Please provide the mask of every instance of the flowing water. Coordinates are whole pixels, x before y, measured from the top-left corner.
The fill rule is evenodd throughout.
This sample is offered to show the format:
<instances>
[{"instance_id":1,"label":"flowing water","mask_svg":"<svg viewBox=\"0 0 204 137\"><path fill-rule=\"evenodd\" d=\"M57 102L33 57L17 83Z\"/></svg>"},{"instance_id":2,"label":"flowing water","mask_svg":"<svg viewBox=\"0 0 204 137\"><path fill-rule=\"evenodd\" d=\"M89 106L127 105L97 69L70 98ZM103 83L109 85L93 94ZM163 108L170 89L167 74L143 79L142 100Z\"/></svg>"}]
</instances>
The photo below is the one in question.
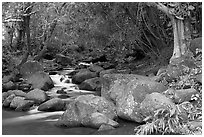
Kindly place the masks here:
<instances>
[{"instance_id":1,"label":"flowing water","mask_svg":"<svg viewBox=\"0 0 204 137\"><path fill-rule=\"evenodd\" d=\"M38 112L37 107L27 112L17 112L12 110L4 109L2 111L2 134L5 135L86 135L93 134L104 135L102 134L109 135L123 135L134 134L133 130L138 124L131 122L121 120L117 121L120 123L120 127L117 128L113 130L101 131L97 131L97 129L90 128L86 127L65 128L55 126L55 124L57 120L63 113L63 111L49 112L43 112L39 111ZM50 96L58 96L60 95L56 93L57 90L61 88L65 88L70 95L71 96L85 94L89 94L93 92L91 92L82 90L78 90L78 89L77 85L70 83L65 83L64 81L68 80L72 80L65 74L71 73L69 72L73 70L66 70L54 75L50 75L55 85L55 87L48 92L49 97Z\"/></svg>"}]
</instances>

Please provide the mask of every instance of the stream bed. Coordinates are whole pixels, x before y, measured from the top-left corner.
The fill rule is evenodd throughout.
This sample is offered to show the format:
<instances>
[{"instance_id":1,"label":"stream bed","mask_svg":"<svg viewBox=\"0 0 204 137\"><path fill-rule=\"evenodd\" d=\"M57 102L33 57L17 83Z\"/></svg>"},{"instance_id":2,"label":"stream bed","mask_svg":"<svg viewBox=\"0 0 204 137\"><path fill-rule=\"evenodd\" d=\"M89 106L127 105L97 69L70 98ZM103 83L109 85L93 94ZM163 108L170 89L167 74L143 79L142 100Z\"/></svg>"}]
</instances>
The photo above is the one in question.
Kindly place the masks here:
<instances>
[{"instance_id":1,"label":"stream bed","mask_svg":"<svg viewBox=\"0 0 204 137\"><path fill-rule=\"evenodd\" d=\"M61 127L57 127L55 124L58 119L63 113L63 111L47 112L38 111L37 107L27 112L18 112L11 110L2 108L2 134L5 135L129 135L134 134L134 128L139 125L138 124L134 122L127 121L119 119L117 122L121 125L117 128L112 130L101 131L97 131L97 129L86 127L77 127L73 128ZM71 79L67 74L74 70L69 69L67 70L61 71L54 75L50 75L50 76L54 83L55 87L48 91L48 96L58 96L60 95L55 92L61 88L67 88L68 91L70 91L70 95L72 96L84 94L90 94L91 92L78 89L77 85L76 85L72 83L65 83L64 81L68 80L71 81ZM64 80L61 80L62 76ZM68 99L70 98L66 98L64 99Z\"/></svg>"}]
</instances>

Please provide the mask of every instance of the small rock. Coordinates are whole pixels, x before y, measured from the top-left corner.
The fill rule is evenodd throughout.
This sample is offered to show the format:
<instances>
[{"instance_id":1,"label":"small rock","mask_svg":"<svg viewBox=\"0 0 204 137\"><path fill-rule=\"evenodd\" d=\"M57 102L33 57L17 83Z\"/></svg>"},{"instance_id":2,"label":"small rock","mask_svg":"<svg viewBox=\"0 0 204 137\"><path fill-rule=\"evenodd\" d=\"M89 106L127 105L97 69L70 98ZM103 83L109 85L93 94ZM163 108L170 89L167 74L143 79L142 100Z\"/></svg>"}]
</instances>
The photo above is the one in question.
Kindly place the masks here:
<instances>
[{"instance_id":1,"label":"small rock","mask_svg":"<svg viewBox=\"0 0 204 137\"><path fill-rule=\"evenodd\" d=\"M118 71L114 69L109 69L101 71L99 75L101 76L99 77L101 77L106 74L116 73Z\"/></svg>"},{"instance_id":2,"label":"small rock","mask_svg":"<svg viewBox=\"0 0 204 137\"><path fill-rule=\"evenodd\" d=\"M174 97L174 99L173 99L175 103L181 103L186 101L190 101L193 95L199 94L198 93L195 89L191 88L189 89L187 89L175 90Z\"/></svg>"},{"instance_id":3,"label":"small rock","mask_svg":"<svg viewBox=\"0 0 204 137\"><path fill-rule=\"evenodd\" d=\"M65 103L62 99L56 98L52 98L54 99L51 99L45 102L38 107L38 110L41 111L61 111L65 110Z\"/></svg>"},{"instance_id":4,"label":"small rock","mask_svg":"<svg viewBox=\"0 0 204 137\"><path fill-rule=\"evenodd\" d=\"M24 91L25 91L25 92L30 90L32 85L27 83L22 83L18 85L18 89Z\"/></svg>"},{"instance_id":5,"label":"small rock","mask_svg":"<svg viewBox=\"0 0 204 137\"><path fill-rule=\"evenodd\" d=\"M93 72L99 73L104 70L103 68L97 65L93 65L95 64L91 65L90 66L88 69Z\"/></svg>"},{"instance_id":6,"label":"small rock","mask_svg":"<svg viewBox=\"0 0 204 137\"><path fill-rule=\"evenodd\" d=\"M21 90L8 90L10 91L6 91L11 95L11 94L15 94L17 96L25 97L26 95L26 93Z\"/></svg>"},{"instance_id":7,"label":"small rock","mask_svg":"<svg viewBox=\"0 0 204 137\"><path fill-rule=\"evenodd\" d=\"M43 90L37 89L33 89L35 90L32 90L26 94L25 98L30 100L34 100L36 104L37 103L38 104L39 102L39 104L47 100L48 98L46 94Z\"/></svg>"},{"instance_id":8,"label":"small rock","mask_svg":"<svg viewBox=\"0 0 204 137\"><path fill-rule=\"evenodd\" d=\"M10 95L4 100L3 105L5 107L9 107L12 100L14 99L15 95L16 94L12 94Z\"/></svg>"},{"instance_id":9,"label":"small rock","mask_svg":"<svg viewBox=\"0 0 204 137\"><path fill-rule=\"evenodd\" d=\"M103 124L99 127L98 131L111 130L116 129L112 126L107 124Z\"/></svg>"},{"instance_id":10,"label":"small rock","mask_svg":"<svg viewBox=\"0 0 204 137\"><path fill-rule=\"evenodd\" d=\"M3 92L2 95L2 104L6 98L10 95L8 92Z\"/></svg>"}]
</instances>

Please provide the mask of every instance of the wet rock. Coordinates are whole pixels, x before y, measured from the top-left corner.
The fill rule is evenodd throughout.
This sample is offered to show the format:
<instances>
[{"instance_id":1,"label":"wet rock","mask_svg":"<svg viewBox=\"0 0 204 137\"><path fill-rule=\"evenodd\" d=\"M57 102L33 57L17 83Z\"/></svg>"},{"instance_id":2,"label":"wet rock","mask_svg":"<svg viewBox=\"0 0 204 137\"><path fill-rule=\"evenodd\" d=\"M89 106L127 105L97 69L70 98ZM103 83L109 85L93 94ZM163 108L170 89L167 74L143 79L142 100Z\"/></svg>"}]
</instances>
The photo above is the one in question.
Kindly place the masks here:
<instances>
[{"instance_id":1,"label":"wet rock","mask_svg":"<svg viewBox=\"0 0 204 137\"><path fill-rule=\"evenodd\" d=\"M105 70L100 66L96 65L93 64L91 65L90 66L88 69L93 72L96 72L98 75L101 71Z\"/></svg>"},{"instance_id":2,"label":"wet rock","mask_svg":"<svg viewBox=\"0 0 204 137\"><path fill-rule=\"evenodd\" d=\"M38 72L37 72L32 75L31 75L28 77L26 82L29 84L31 84L33 88L36 88L41 89L46 91L52 88L53 86L54 88L54 84L52 80L48 74L44 72L40 71Z\"/></svg>"},{"instance_id":3,"label":"wet rock","mask_svg":"<svg viewBox=\"0 0 204 137\"><path fill-rule=\"evenodd\" d=\"M154 115L155 111L155 110L162 109L166 109L171 111L175 111L176 110L176 106L175 105L172 101L172 100L168 98L164 95L160 93L155 92L153 93L152 93L148 95L146 95L145 99L141 102L140 109L141 110L136 113L140 113L140 116L141 120L149 116Z\"/></svg>"},{"instance_id":4,"label":"wet rock","mask_svg":"<svg viewBox=\"0 0 204 137\"><path fill-rule=\"evenodd\" d=\"M101 77L106 74L110 74L115 73L118 71L114 69L108 69L106 70L101 71L99 75L101 76L99 77Z\"/></svg>"},{"instance_id":5,"label":"wet rock","mask_svg":"<svg viewBox=\"0 0 204 137\"><path fill-rule=\"evenodd\" d=\"M15 85L12 81L8 81L10 82L4 83L2 84L2 88L3 92L5 92L9 90L13 90L16 89L16 83Z\"/></svg>"},{"instance_id":6,"label":"wet rock","mask_svg":"<svg viewBox=\"0 0 204 137\"><path fill-rule=\"evenodd\" d=\"M11 102L15 96L15 94L12 94L8 96L3 102L3 107L9 107Z\"/></svg>"},{"instance_id":7,"label":"wet rock","mask_svg":"<svg viewBox=\"0 0 204 137\"><path fill-rule=\"evenodd\" d=\"M94 78L88 79L84 81L79 85L79 89L82 90L96 91L100 91L101 89L101 79L98 77Z\"/></svg>"},{"instance_id":8,"label":"wet rock","mask_svg":"<svg viewBox=\"0 0 204 137\"><path fill-rule=\"evenodd\" d=\"M107 124L103 124L99 127L98 131L111 130L116 129L112 126Z\"/></svg>"},{"instance_id":9,"label":"wet rock","mask_svg":"<svg viewBox=\"0 0 204 137\"><path fill-rule=\"evenodd\" d=\"M102 87L101 95L107 99L114 102L116 105L117 115L121 118L138 122L142 122L143 119L140 116L140 104L145 98L147 94L150 94L154 92L162 92L166 90L167 88L163 85L160 83L153 81L150 77L140 76L142 75L126 74L107 74L103 76Z\"/></svg>"},{"instance_id":10,"label":"wet rock","mask_svg":"<svg viewBox=\"0 0 204 137\"><path fill-rule=\"evenodd\" d=\"M54 99L51 99L41 104L38 108L39 111L61 111L65 110L65 103L62 99L56 98L52 98Z\"/></svg>"},{"instance_id":11,"label":"wet rock","mask_svg":"<svg viewBox=\"0 0 204 137\"><path fill-rule=\"evenodd\" d=\"M47 100L48 98L46 94L43 90L37 89L33 89L35 90L32 90L26 94L25 98L30 100L34 100L35 102L35 103L39 104Z\"/></svg>"},{"instance_id":12,"label":"wet rock","mask_svg":"<svg viewBox=\"0 0 204 137\"><path fill-rule=\"evenodd\" d=\"M92 115L89 115L82 119L82 125L89 127L96 128L98 128L103 124L109 125L115 127L120 126L118 125L120 124L115 121L109 118L105 115L101 113L97 112L94 113L90 114Z\"/></svg>"},{"instance_id":13,"label":"wet rock","mask_svg":"<svg viewBox=\"0 0 204 137\"><path fill-rule=\"evenodd\" d=\"M22 65L20 69L20 73L24 79L25 78L26 78L31 75L39 71L43 71L43 67L39 62L35 61L28 61Z\"/></svg>"},{"instance_id":14,"label":"wet rock","mask_svg":"<svg viewBox=\"0 0 204 137\"><path fill-rule=\"evenodd\" d=\"M10 94L8 95L15 94L17 96L25 97L26 95L26 93L21 90L8 90L10 91L6 91Z\"/></svg>"},{"instance_id":15,"label":"wet rock","mask_svg":"<svg viewBox=\"0 0 204 137\"><path fill-rule=\"evenodd\" d=\"M25 98L24 97L16 96L15 96L11 102L10 105L10 107L16 109L16 111L22 111L29 110L29 109L34 103L34 101L30 100L25 100Z\"/></svg>"},{"instance_id":16,"label":"wet rock","mask_svg":"<svg viewBox=\"0 0 204 137\"><path fill-rule=\"evenodd\" d=\"M72 102L67 105L67 108L65 112L60 118L57 123L57 125L72 127L79 126L86 123L81 121L86 121L90 122L89 120L92 113L98 112L106 116L107 118L112 119L116 118L117 117L115 107L113 103L106 100L105 98L92 95L82 95L78 97ZM93 116L95 116L94 114ZM88 117L88 121L87 119Z\"/></svg>"},{"instance_id":17,"label":"wet rock","mask_svg":"<svg viewBox=\"0 0 204 137\"><path fill-rule=\"evenodd\" d=\"M173 99L175 103L181 103L186 101L190 101L193 95L199 94L198 91L194 90L196 89L191 88L189 89L187 89L175 90L174 97L174 99Z\"/></svg>"},{"instance_id":18,"label":"wet rock","mask_svg":"<svg viewBox=\"0 0 204 137\"><path fill-rule=\"evenodd\" d=\"M72 59L69 57L65 56L61 54L56 54L56 62L61 65L64 66L70 65L72 63Z\"/></svg>"},{"instance_id":19,"label":"wet rock","mask_svg":"<svg viewBox=\"0 0 204 137\"><path fill-rule=\"evenodd\" d=\"M79 84L88 79L92 78L97 77L97 73L93 72L91 72L91 71L87 69L83 69L81 70L73 76L72 82L75 84Z\"/></svg>"}]
</instances>

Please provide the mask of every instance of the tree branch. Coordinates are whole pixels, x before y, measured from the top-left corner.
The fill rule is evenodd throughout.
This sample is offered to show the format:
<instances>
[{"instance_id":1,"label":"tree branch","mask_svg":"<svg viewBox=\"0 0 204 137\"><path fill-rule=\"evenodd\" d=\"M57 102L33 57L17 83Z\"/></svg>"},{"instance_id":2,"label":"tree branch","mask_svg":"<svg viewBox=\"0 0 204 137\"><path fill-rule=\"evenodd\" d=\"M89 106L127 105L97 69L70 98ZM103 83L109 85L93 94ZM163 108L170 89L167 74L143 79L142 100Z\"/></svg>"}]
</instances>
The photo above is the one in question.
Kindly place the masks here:
<instances>
[{"instance_id":1,"label":"tree branch","mask_svg":"<svg viewBox=\"0 0 204 137\"><path fill-rule=\"evenodd\" d=\"M170 14L169 15L169 11L168 7L167 7L161 3L159 2L148 2L147 4L148 6L152 6L156 7L156 8L164 13L170 18L174 17Z\"/></svg>"}]
</instances>

